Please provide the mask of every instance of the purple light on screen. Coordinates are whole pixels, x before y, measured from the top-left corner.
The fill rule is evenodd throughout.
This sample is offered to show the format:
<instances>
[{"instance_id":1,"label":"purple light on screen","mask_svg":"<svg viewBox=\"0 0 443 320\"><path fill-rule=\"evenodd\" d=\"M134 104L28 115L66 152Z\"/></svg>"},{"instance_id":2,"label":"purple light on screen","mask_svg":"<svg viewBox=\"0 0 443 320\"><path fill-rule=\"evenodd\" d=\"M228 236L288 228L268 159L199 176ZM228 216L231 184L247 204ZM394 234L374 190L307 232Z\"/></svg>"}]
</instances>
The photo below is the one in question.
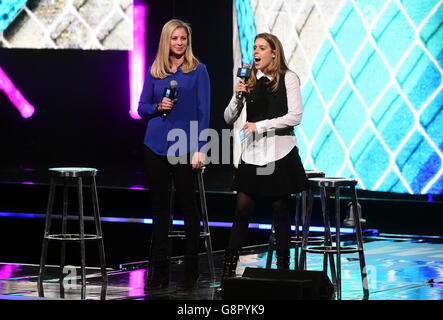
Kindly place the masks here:
<instances>
[{"instance_id":1,"label":"purple light on screen","mask_svg":"<svg viewBox=\"0 0 443 320\"><path fill-rule=\"evenodd\" d=\"M0 89L4 91L7 96L21 114L23 118L29 118L35 113L35 108L29 103L15 86L0 66Z\"/></svg>"},{"instance_id":2,"label":"purple light on screen","mask_svg":"<svg viewBox=\"0 0 443 320\"><path fill-rule=\"evenodd\" d=\"M129 79L130 89L130 116L134 119L141 119L137 111L138 107L138 101L140 97L143 85L145 74L145 68L146 24L147 6L144 4L135 4L127 10L132 10L133 22L133 49L128 52Z\"/></svg>"}]
</instances>

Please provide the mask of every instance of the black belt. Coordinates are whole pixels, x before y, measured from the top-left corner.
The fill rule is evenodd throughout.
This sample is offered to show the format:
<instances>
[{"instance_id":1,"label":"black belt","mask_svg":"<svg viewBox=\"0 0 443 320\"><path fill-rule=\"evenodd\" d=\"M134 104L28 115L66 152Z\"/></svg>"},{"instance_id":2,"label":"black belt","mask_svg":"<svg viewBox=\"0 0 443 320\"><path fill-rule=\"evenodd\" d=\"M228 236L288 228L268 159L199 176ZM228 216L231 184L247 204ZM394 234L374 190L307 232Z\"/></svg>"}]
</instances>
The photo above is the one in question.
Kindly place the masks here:
<instances>
[{"instance_id":1,"label":"black belt","mask_svg":"<svg viewBox=\"0 0 443 320\"><path fill-rule=\"evenodd\" d=\"M294 129L294 127L288 127L290 128L278 129L273 131L268 131L263 133L263 137L270 136L274 136L272 135L279 136L295 136Z\"/></svg>"}]
</instances>

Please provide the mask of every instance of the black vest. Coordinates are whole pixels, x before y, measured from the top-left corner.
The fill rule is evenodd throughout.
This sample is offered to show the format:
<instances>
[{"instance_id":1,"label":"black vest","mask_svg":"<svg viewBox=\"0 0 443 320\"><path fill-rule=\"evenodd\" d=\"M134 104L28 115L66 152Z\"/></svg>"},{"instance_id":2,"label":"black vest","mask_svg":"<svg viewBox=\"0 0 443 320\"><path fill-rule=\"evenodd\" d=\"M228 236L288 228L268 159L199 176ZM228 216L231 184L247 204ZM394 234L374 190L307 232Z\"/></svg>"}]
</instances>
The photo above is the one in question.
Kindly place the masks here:
<instances>
[{"instance_id":1,"label":"black vest","mask_svg":"<svg viewBox=\"0 0 443 320\"><path fill-rule=\"evenodd\" d=\"M276 92L272 92L271 89L273 82L270 82L269 79L264 76L260 78L257 82L255 89L246 95L247 109L247 122L256 122L267 119L271 119L283 116L288 112L286 88L285 83L285 74L281 74L278 88ZM293 127L276 131L276 135L293 135Z\"/></svg>"}]
</instances>

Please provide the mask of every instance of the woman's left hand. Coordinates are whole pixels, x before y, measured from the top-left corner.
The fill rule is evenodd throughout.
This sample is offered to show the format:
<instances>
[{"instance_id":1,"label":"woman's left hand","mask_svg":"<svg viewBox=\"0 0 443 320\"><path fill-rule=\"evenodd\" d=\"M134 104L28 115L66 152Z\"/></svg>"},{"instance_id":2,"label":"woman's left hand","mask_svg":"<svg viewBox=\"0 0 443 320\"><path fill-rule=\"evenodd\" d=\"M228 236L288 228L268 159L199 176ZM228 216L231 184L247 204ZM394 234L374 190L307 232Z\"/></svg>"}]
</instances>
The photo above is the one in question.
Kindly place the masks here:
<instances>
[{"instance_id":1,"label":"woman's left hand","mask_svg":"<svg viewBox=\"0 0 443 320\"><path fill-rule=\"evenodd\" d=\"M195 152L192 159L192 168L195 169L199 169L203 167L205 162L205 154L201 152Z\"/></svg>"},{"instance_id":2,"label":"woman's left hand","mask_svg":"<svg viewBox=\"0 0 443 320\"><path fill-rule=\"evenodd\" d=\"M246 123L243 128L243 129L245 133L245 135L249 135L247 134L252 133L256 131L257 130L256 128L256 124L251 122L246 122Z\"/></svg>"}]
</instances>

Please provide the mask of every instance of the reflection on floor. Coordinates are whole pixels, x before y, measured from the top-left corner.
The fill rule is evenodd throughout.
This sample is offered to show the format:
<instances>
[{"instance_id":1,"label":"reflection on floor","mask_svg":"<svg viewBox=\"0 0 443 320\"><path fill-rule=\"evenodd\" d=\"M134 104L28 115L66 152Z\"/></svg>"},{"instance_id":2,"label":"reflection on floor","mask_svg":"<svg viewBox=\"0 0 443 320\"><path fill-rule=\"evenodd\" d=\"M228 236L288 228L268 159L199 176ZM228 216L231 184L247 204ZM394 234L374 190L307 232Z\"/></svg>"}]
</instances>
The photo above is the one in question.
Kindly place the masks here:
<instances>
[{"instance_id":1,"label":"reflection on floor","mask_svg":"<svg viewBox=\"0 0 443 320\"><path fill-rule=\"evenodd\" d=\"M370 295L368 300L443 300L443 242L441 237L405 237L390 235L365 238L365 252L368 274ZM220 300L221 296L217 293L223 262L223 252L215 252L215 281L209 273L206 256L202 255L200 259L201 275L199 281L199 288L190 293L183 294L176 290L176 283L182 278L182 263L179 258L173 259L169 289L150 292L144 289L146 270L143 264L124 265L118 270L108 269L108 286L103 286L99 268L87 268L87 282L85 298L93 300L105 299L110 300L177 300ZM37 287L38 265L31 265L0 263L0 299L63 299L76 300L81 299L81 287L76 276L77 269L68 267L64 270L66 275L62 289L59 282L59 268L55 266L47 266L44 284L44 297L39 297ZM342 288L343 300L361 300L363 295L357 254L342 255ZM264 267L266 262L266 246L257 246L244 251L237 269L237 275L241 276L245 267ZM309 270L322 270L322 255L308 254L307 266ZM296 252L292 248L291 256Z\"/></svg>"}]
</instances>

